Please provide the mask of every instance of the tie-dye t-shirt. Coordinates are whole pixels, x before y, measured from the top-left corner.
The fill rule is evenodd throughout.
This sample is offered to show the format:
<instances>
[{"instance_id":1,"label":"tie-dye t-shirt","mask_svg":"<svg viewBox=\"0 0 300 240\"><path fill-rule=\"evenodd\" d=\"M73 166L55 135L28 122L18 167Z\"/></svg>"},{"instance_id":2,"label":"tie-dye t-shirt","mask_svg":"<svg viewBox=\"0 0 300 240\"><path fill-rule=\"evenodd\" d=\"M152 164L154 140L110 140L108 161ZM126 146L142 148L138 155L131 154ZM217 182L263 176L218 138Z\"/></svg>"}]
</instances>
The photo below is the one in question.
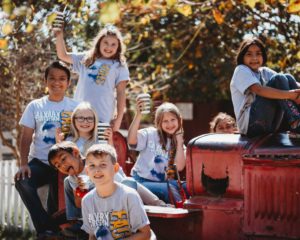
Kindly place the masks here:
<instances>
[{"instance_id":1,"label":"tie-dye t-shirt","mask_svg":"<svg viewBox=\"0 0 300 240\"><path fill-rule=\"evenodd\" d=\"M85 54L72 54L73 68L74 71L79 74L79 78L77 86L74 95L74 99L80 102L83 101L88 101L95 109L98 115L99 121L108 123L112 118L114 113L115 107L115 88L120 82L129 80L129 72L128 67L120 64L117 60L105 59L97 59L91 67L87 67L81 62Z\"/></svg>"},{"instance_id":2,"label":"tie-dye t-shirt","mask_svg":"<svg viewBox=\"0 0 300 240\"><path fill-rule=\"evenodd\" d=\"M168 165L169 157L170 140L168 140L166 150L163 150L161 145L159 141L159 136L156 128L152 127L149 128L145 128L138 131L137 140L137 147L130 146L131 149L135 150L140 152L137 160L131 172L132 176L134 171L137 173L139 177L154 181L165 181L166 173L165 173Z\"/></svg>"},{"instance_id":3,"label":"tie-dye t-shirt","mask_svg":"<svg viewBox=\"0 0 300 240\"><path fill-rule=\"evenodd\" d=\"M137 230L150 224L141 199L135 190L122 184L116 183L117 187L115 191L111 196L104 198L100 197L95 189L89 192L82 200L82 208L83 224L82 229L89 234L96 236L96 239L123 239L138 231Z\"/></svg>"},{"instance_id":4,"label":"tie-dye t-shirt","mask_svg":"<svg viewBox=\"0 0 300 240\"><path fill-rule=\"evenodd\" d=\"M62 117L65 112L72 112L78 103L70 98L66 97L60 102L54 102L49 100L47 95L41 98L31 101L27 106L20 120L19 124L30 128L34 129L34 133L32 141L30 148L29 156L29 160L37 158L48 165L48 152L50 148L55 142L55 132L57 127L62 127Z\"/></svg>"}]
</instances>

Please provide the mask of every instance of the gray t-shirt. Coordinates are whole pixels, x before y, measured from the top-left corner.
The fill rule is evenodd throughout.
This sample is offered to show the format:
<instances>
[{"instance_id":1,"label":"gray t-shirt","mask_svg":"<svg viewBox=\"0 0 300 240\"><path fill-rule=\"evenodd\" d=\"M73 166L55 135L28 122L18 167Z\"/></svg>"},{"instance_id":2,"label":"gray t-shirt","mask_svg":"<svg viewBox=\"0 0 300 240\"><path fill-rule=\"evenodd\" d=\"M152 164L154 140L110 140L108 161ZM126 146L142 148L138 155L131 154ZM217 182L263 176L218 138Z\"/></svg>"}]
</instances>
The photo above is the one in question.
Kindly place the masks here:
<instances>
[{"instance_id":1,"label":"gray t-shirt","mask_svg":"<svg viewBox=\"0 0 300 240\"><path fill-rule=\"evenodd\" d=\"M69 182L72 188L75 189L78 187L78 177L80 177L83 179L86 184L88 190L89 189L94 188L94 184L92 182L89 178L86 172L85 167L82 172L77 175L69 176L68 177ZM126 175L124 172L121 166L120 166L118 171L114 176L114 180L117 182L121 182L128 177ZM84 147L85 144L87 140L81 137L80 136L76 142L75 142L82 156L85 156ZM73 137L69 137L65 140L72 141L73 141ZM98 143L98 140L95 142Z\"/></svg>"},{"instance_id":2,"label":"gray t-shirt","mask_svg":"<svg viewBox=\"0 0 300 240\"><path fill-rule=\"evenodd\" d=\"M74 95L74 99L80 102L83 101L88 101L95 109L98 115L99 121L104 122L109 122L113 117L114 112L115 108L115 89L118 84L122 81L127 81L130 79L129 75L129 71L127 65L123 66L116 60L104 59L97 59L94 64L87 68L82 62L84 54L72 54L73 66L74 71L79 74L79 78L77 86Z\"/></svg>"},{"instance_id":3,"label":"gray t-shirt","mask_svg":"<svg viewBox=\"0 0 300 240\"><path fill-rule=\"evenodd\" d=\"M139 229L150 224L141 200L137 192L133 189L121 184L117 183L117 187L114 193L110 197L103 198L98 195L96 189L94 189L85 196L82 201L82 208L83 224L82 229L88 233L97 236L102 229L108 230L115 239L122 239L134 233Z\"/></svg>"},{"instance_id":4,"label":"gray t-shirt","mask_svg":"<svg viewBox=\"0 0 300 240\"><path fill-rule=\"evenodd\" d=\"M31 101L27 106L19 122L20 125L28 127L34 129L34 133L32 141L30 148L29 156L29 160L36 158L40 160L44 163L48 164L48 152L50 148L55 142L55 134L56 128L61 127L61 118L66 115L71 116L70 112L71 113L77 105L78 103L70 98L66 97L60 102L54 102L49 100L47 95L41 98Z\"/></svg>"},{"instance_id":5,"label":"gray t-shirt","mask_svg":"<svg viewBox=\"0 0 300 240\"><path fill-rule=\"evenodd\" d=\"M133 171L137 172L138 175L143 178L154 181L165 181L166 175L166 171L168 164L169 158L170 140L168 139L166 150L163 150L159 140L159 136L156 128L152 127L148 127L150 128L145 128L138 131L137 138L137 146L130 146L131 149L138 151L140 151L138 158L134 166L131 171L131 175L133 175Z\"/></svg>"},{"instance_id":6,"label":"gray t-shirt","mask_svg":"<svg viewBox=\"0 0 300 240\"><path fill-rule=\"evenodd\" d=\"M245 134L247 133L249 121L250 113L251 106L255 99L256 94L249 91L249 87L255 84L261 84L266 85L270 79L276 72L266 67L261 67L258 72L255 72L245 65L240 65L236 67L230 84L231 96L238 128L240 133Z\"/></svg>"}]
</instances>

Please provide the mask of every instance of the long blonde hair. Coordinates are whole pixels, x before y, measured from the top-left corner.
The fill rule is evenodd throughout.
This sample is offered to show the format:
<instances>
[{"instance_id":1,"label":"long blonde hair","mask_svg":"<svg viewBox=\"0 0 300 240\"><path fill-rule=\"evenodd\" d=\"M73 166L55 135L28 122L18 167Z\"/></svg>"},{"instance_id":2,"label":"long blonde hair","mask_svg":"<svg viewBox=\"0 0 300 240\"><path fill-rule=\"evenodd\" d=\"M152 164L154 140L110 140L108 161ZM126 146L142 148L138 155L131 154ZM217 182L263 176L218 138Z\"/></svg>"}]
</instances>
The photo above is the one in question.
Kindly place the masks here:
<instances>
[{"instance_id":1,"label":"long blonde hair","mask_svg":"<svg viewBox=\"0 0 300 240\"><path fill-rule=\"evenodd\" d=\"M94 128L91 132L91 135L84 145L83 150L83 155L85 155L86 150L92 145L96 143L97 141L97 129L98 117L95 110L94 109L89 102L81 102L74 110L71 116L71 133L73 137L72 141L75 142L80 138L79 132L75 124L75 118L77 113L82 110L89 110L93 112L94 118Z\"/></svg>"},{"instance_id":2,"label":"long blonde hair","mask_svg":"<svg viewBox=\"0 0 300 240\"><path fill-rule=\"evenodd\" d=\"M164 103L158 107L155 114L155 118L154 123L159 135L160 143L161 144L163 149L166 150L167 140L169 137L171 140L171 149L177 148L176 147L176 143L177 145L175 134L171 136L168 136L166 132L163 131L162 127L162 123L164 114L168 112L174 114L178 121L178 127L177 131L182 128L182 117L180 113L178 108L174 104L167 102L165 103Z\"/></svg>"},{"instance_id":3,"label":"long blonde hair","mask_svg":"<svg viewBox=\"0 0 300 240\"><path fill-rule=\"evenodd\" d=\"M102 57L102 55L100 51L100 44L103 38L107 36L114 36L117 38L119 45L116 54L113 58L119 61L121 65L125 65L126 63L125 53L126 49L125 45L123 42L123 38L118 28L112 25L106 25L98 34L94 39L93 42L91 49L88 51L83 60L83 64L87 67L93 65L96 60L97 59Z\"/></svg>"}]
</instances>

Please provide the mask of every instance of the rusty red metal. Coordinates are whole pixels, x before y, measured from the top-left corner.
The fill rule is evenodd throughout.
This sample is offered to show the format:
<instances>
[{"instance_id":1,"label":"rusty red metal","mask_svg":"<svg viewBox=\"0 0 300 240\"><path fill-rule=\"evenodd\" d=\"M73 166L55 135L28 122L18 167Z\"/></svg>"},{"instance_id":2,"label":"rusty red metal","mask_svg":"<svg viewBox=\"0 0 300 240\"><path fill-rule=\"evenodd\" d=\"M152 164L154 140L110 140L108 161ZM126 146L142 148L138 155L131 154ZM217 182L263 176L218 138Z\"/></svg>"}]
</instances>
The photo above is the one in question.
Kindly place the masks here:
<instances>
[{"instance_id":1,"label":"rusty red metal","mask_svg":"<svg viewBox=\"0 0 300 240\"><path fill-rule=\"evenodd\" d=\"M192 197L184 203L186 209L200 209L202 213L202 220L199 227L201 231L199 239L242 239L255 238L273 239L277 237L283 239L300 239L300 139L292 138L286 133L281 133L253 139L249 139L238 134L206 134L193 139L189 142L187 154L187 184Z\"/></svg>"},{"instance_id":2,"label":"rusty red metal","mask_svg":"<svg viewBox=\"0 0 300 240\"><path fill-rule=\"evenodd\" d=\"M187 186L191 197L183 203L186 211L182 212L178 209L174 209L172 214L166 210L155 211L151 208L148 213L151 223L151 227L160 239L204 239L208 240L223 239L300 239L300 138L292 138L288 133L279 133L250 139L238 134L205 134L192 139L187 146L186 174ZM132 165L127 168L127 160L122 158L127 152L127 146L122 146L124 138L120 138L120 143L116 144L120 164L128 174Z\"/></svg>"}]
</instances>

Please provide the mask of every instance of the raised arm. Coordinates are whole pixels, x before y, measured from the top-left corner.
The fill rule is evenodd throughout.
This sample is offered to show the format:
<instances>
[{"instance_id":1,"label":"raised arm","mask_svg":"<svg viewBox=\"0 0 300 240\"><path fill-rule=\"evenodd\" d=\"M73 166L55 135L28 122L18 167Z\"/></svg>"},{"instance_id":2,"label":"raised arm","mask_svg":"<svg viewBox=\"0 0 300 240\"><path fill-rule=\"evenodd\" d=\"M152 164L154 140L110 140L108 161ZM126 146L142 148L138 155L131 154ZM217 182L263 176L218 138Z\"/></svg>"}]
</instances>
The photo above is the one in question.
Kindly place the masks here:
<instances>
[{"instance_id":1,"label":"raised arm","mask_svg":"<svg viewBox=\"0 0 300 240\"><path fill-rule=\"evenodd\" d=\"M118 131L121 125L126 105L126 89L127 81L121 81L117 86L116 88L117 92L117 115L115 119L113 121L113 131Z\"/></svg>"},{"instance_id":2,"label":"raised arm","mask_svg":"<svg viewBox=\"0 0 300 240\"><path fill-rule=\"evenodd\" d=\"M19 168L19 169L15 175L15 181L17 181L21 179L21 178L24 179L26 175L29 177L31 177L31 171L28 165L28 158L30 147L32 140L33 132L34 134L34 129L27 127L23 126L21 134L20 147L20 152L21 162Z\"/></svg>"},{"instance_id":3,"label":"raised arm","mask_svg":"<svg viewBox=\"0 0 300 240\"><path fill-rule=\"evenodd\" d=\"M129 128L128 135L128 144L131 145L136 145L137 143L137 134L139 127L142 116L141 111L142 105L143 107L143 102L138 100L137 102L136 113L134 118Z\"/></svg>"},{"instance_id":4,"label":"raised arm","mask_svg":"<svg viewBox=\"0 0 300 240\"><path fill-rule=\"evenodd\" d=\"M71 55L68 53L67 52L65 44L63 30L59 30L61 31L56 31L54 32L56 37L56 50L58 58L63 61L71 64L73 63Z\"/></svg>"}]
</instances>

